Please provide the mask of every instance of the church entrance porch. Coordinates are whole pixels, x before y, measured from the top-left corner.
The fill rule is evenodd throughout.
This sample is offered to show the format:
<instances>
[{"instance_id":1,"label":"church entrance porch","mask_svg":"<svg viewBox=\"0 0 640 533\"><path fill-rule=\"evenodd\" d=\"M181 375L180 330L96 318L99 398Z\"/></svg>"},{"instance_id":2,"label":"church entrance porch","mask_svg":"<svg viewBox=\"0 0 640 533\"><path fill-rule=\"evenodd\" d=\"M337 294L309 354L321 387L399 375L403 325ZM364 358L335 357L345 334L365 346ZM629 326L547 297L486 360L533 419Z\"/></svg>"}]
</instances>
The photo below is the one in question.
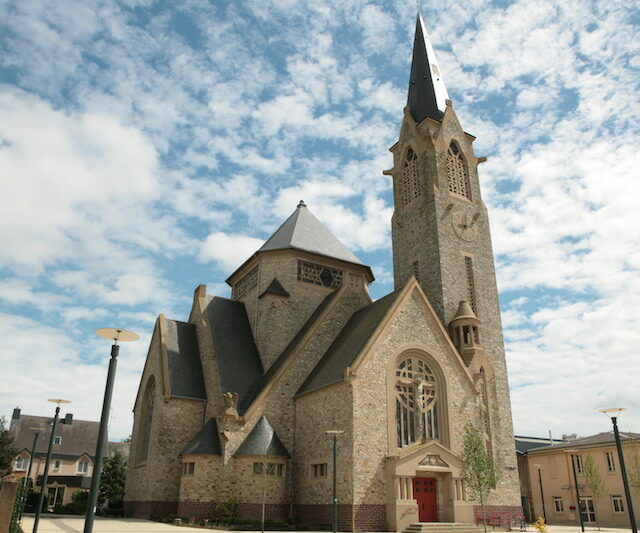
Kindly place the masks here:
<instances>
[{"instance_id":1,"label":"church entrance porch","mask_svg":"<svg viewBox=\"0 0 640 533\"><path fill-rule=\"evenodd\" d=\"M419 522L433 522L437 521L437 515L436 478L427 478L415 477L413 480L413 495L418 505L418 516Z\"/></svg>"},{"instance_id":2,"label":"church entrance porch","mask_svg":"<svg viewBox=\"0 0 640 533\"><path fill-rule=\"evenodd\" d=\"M473 503L465 501L460 477L461 461L455 454L436 441L431 440L398 451L398 454L387 458L387 519L390 530L403 531L412 525L421 524L445 525L453 523L473 525Z\"/></svg>"}]
</instances>

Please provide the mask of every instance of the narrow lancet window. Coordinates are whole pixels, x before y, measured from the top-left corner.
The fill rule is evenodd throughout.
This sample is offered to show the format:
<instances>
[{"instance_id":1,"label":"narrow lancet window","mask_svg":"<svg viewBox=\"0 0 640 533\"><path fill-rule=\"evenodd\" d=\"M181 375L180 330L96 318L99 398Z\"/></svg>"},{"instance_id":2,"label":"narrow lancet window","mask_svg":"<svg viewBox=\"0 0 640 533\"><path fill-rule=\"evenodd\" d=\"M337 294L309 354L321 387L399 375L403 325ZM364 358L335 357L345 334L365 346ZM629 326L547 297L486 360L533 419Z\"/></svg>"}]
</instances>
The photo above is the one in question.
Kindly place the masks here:
<instances>
[{"instance_id":1,"label":"narrow lancet window","mask_svg":"<svg viewBox=\"0 0 640 533\"><path fill-rule=\"evenodd\" d=\"M143 401L139 426L138 455L137 453L138 462L143 462L147 460L150 440L154 406L155 390L155 380L152 378L148 383Z\"/></svg>"},{"instance_id":2,"label":"narrow lancet window","mask_svg":"<svg viewBox=\"0 0 640 533\"><path fill-rule=\"evenodd\" d=\"M439 385L435 375L425 362L416 357L407 357L400 362L396 370L396 415L397 447L403 447L427 439L439 439Z\"/></svg>"},{"instance_id":3,"label":"narrow lancet window","mask_svg":"<svg viewBox=\"0 0 640 533\"><path fill-rule=\"evenodd\" d=\"M456 142L452 141L449 147L446 160L447 164L448 184L448 190L452 193L471 199L468 171L466 163Z\"/></svg>"},{"instance_id":4,"label":"narrow lancet window","mask_svg":"<svg viewBox=\"0 0 640 533\"><path fill-rule=\"evenodd\" d=\"M403 165L402 171L403 185L403 195L404 205L407 205L416 198L420 196L421 192L419 174L419 164L417 156L413 150L410 147L407 151Z\"/></svg>"}]
</instances>

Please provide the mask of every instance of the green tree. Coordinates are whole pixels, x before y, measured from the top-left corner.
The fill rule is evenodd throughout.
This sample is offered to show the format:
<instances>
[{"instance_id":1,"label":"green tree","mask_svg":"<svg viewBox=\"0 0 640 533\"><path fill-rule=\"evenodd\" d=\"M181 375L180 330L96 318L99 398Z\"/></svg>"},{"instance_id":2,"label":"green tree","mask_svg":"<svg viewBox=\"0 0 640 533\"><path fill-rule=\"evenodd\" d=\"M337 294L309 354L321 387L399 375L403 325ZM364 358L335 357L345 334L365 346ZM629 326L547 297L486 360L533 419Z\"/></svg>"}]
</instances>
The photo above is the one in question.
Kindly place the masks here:
<instances>
[{"instance_id":1,"label":"green tree","mask_svg":"<svg viewBox=\"0 0 640 533\"><path fill-rule=\"evenodd\" d=\"M474 501L478 501L481 507L483 516L485 515L485 502L490 491L495 489L498 479L492 459L485 449L483 439L478 429L472 423L467 423L464 428L463 449L462 459L463 463L461 475L462 479L465 484L467 498ZM484 529L486 533L486 521L483 521Z\"/></svg>"},{"instance_id":2,"label":"green tree","mask_svg":"<svg viewBox=\"0 0 640 533\"><path fill-rule=\"evenodd\" d=\"M606 486L604 481L601 476L598 468L593 457L589 454L586 459L584 465L584 477L585 485L593 498L595 507L597 511L598 500L606 494ZM599 517L599 513L596 511L596 522L598 530L600 530Z\"/></svg>"},{"instance_id":3,"label":"green tree","mask_svg":"<svg viewBox=\"0 0 640 533\"><path fill-rule=\"evenodd\" d=\"M14 438L7 427L7 423L5 418L1 416L0 421L0 474L11 472L14 459L17 454L17 450L13 447Z\"/></svg>"},{"instance_id":4,"label":"green tree","mask_svg":"<svg viewBox=\"0 0 640 533\"><path fill-rule=\"evenodd\" d=\"M118 499L123 497L126 477L126 461L124 455L117 450L113 455L104 461L103 466L100 483L100 487L98 497L98 507L102 506L105 502L111 499Z\"/></svg>"}]
</instances>

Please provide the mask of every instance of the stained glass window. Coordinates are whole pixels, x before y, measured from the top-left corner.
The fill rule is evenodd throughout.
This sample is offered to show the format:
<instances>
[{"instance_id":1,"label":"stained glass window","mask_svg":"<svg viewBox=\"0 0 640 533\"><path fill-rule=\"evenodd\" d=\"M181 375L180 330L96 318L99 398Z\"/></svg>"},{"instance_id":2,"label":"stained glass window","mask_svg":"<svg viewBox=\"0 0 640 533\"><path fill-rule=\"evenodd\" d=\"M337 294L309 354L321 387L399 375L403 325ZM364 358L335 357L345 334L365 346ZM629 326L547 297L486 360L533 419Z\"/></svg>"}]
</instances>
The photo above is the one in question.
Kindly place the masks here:
<instances>
[{"instance_id":1,"label":"stained glass window","mask_svg":"<svg viewBox=\"0 0 640 533\"><path fill-rule=\"evenodd\" d=\"M402 447L420 441L424 438L439 439L438 404L438 383L434 374L424 361L415 357L408 357L400 362L396 370L396 412L397 446Z\"/></svg>"},{"instance_id":2,"label":"stained glass window","mask_svg":"<svg viewBox=\"0 0 640 533\"><path fill-rule=\"evenodd\" d=\"M452 141L449 147L446 161L447 165L448 183L448 187L450 192L463 196L467 198L471 199L471 195L468 172L466 163L456 142Z\"/></svg>"},{"instance_id":3,"label":"stained glass window","mask_svg":"<svg viewBox=\"0 0 640 533\"><path fill-rule=\"evenodd\" d=\"M421 194L419 170L419 162L417 156L411 148L408 148L402 168L403 192L404 205L407 205Z\"/></svg>"}]
</instances>

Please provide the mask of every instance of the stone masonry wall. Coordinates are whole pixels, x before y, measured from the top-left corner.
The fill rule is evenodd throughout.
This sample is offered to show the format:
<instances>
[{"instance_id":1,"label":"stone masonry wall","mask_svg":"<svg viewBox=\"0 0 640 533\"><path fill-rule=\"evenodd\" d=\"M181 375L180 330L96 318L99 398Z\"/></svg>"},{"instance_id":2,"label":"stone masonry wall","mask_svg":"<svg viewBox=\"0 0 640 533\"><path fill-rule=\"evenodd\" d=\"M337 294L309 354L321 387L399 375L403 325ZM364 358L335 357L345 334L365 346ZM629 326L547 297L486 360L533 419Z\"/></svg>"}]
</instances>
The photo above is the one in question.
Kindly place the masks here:
<instances>
[{"instance_id":1,"label":"stone masonry wall","mask_svg":"<svg viewBox=\"0 0 640 533\"><path fill-rule=\"evenodd\" d=\"M249 271L259 263L257 287L248 293L241 299L245 304L258 349L266 372L295 336L325 297L334 290L320 285L298 281L297 276L299 259L343 270L343 284L349 284L349 272L364 275L364 268L326 257L295 250L279 250L262 253L243 270ZM278 279L290 296L286 297L267 295L260 297L274 278Z\"/></svg>"},{"instance_id":2,"label":"stone masonry wall","mask_svg":"<svg viewBox=\"0 0 640 533\"><path fill-rule=\"evenodd\" d=\"M338 438L338 499L341 504L352 503L353 461L353 438L352 395L350 383L340 384L308 394L297 399L297 409L296 440L294 480L296 497L295 503L304 505L315 504L332 504L332 478L333 444L332 437L326 434L327 430L335 429L344 431ZM327 477L313 477L312 465L327 463Z\"/></svg>"},{"instance_id":3,"label":"stone masonry wall","mask_svg":"<svg viewBox=\"0 0 640 533\"><path fill-rule=\"evenodd\" d=\"M183 448L197 432L196 425L202 423L204 412L204 403L200 401L172 398L165 402L163 397L160 364L159 339L153 339L141 381L143 394L151 377L155 377L156 382L153 414L149 444L148 459L141 464L137 459L140 435L138 429L142 406L142 395L134 413L134 426L132 434L131 455L128 466L125 500L128 513L148 517L147 513L154 512L153 502L177 503L179 494L180 466L178 455ZM164 511L171 506L155 505Z\"/></svg>"},{"instance_id":4,"label":"stone masonry wall","mask_svg":"<svg viewBox=\"0 0 640 533\"><path fill-rule=\"evenodd\" d=\"M479 421L478 397L448 344L438 329L437 319L429 312L421 295L415 290L400 306L381 336L357 371L357 378L354 383L354 425L355 429L354 462L358 467L355 472L355 503L387 503L387 491L394 491L393 487L385 487L385 460L388 455L396 454L397 449L389 441L395 442L395 376L393 371L404 347L420 348L437 361L446 383L446 390L450 448L456 455L462 454L461 439L463 424L469 420Z\"/></svg>"}]
</instances>

